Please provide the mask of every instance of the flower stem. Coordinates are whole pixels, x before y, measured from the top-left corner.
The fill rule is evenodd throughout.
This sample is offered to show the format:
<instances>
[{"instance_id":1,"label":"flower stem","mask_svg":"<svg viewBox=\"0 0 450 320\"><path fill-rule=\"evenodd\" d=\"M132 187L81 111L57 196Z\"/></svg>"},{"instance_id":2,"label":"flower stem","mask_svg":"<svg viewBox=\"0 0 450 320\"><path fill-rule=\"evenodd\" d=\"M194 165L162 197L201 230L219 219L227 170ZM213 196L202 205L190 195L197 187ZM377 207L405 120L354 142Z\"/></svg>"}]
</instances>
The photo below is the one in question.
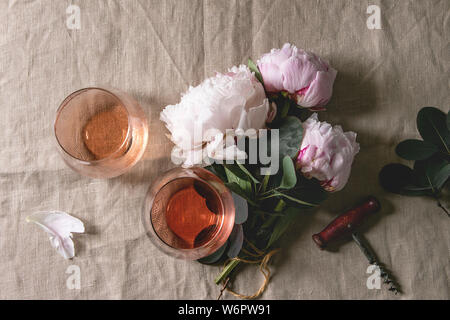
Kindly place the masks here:
<instances>
[{"instance_id":1,"label":"flower stem","mask_svg":"<svg viewBox=\"0 0 450 320\"><path fill-rule=\"evenodd\" d=\"M282 212L286 205L286 203L282 200L280 199L276 206L274 210L276 212Z\"/></svg>"},{"instance_id":2,"label":"flower stem","mask_svg":"<svg viewBox=\"0 0 450 320\"><path fill-rule=\"evenodd\" d=\"M224 268L220 274L215 278L215 282L217 285L221 283L222 281L226 279L233 269L238 265L240 261L238 260L231 260Z\"/></svg>"}]
</instances>

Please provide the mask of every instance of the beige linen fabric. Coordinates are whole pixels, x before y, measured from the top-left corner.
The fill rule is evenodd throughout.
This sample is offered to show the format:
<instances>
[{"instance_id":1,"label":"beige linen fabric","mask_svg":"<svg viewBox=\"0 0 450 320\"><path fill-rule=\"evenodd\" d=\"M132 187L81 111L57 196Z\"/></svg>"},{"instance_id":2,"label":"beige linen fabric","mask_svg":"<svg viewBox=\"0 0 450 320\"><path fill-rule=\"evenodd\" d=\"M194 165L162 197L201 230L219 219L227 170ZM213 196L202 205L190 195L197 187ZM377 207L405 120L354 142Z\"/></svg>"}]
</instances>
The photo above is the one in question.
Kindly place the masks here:
<instances>
[{"instance_id":1,"label":"beige linen fabric","mask_svg":"<svg viewBox=\"0 0 450 320\"><path fill-rule=\"evenodd\" d=\"M383 212L365 233L382 261L396 274L405 294L397 298L450 299L449 220L431 199L410 198L384 193L377 183L378 172L385 163L399 160L393 151L397 142L409 137L416 137L415 116L420 107L433 104L448 112L450 97L450 1L336 1L316 0L294 1L271 0L251 1L151 1L135 0L97 1L1 0L0 5L0 144L2 148L0 155L0 299L215 299L220 291L212 281L220 269L193 262L175 260L158 251L146 237L140 218L145 192L156 176L173 166L168 157L172 148L158 114L166 104L176 103L189 84L196 85L216 71L223 71L289 42L323 56L339 71L328 111L319 117L357 132L361 150L356 159L350 181L344 190L334 195L315 213L301 216L281 243L283 248L271 263L272 279L263 299L387 299L395 297L386 290L368 290L366 286L368 263L353 242L344 243L337 252L319 251L310 236L319 231L335 216L363 195L374 194L382 200ZM115 179L95 180L83 177L70 170L57 155L53 133L53 122L56 109L63 98L76 89L97 84L107 84L129 92L141 103L150 120L150 142L143 160L129 172ZM67 262L50 246L47 235L36 226L25 223L25 217L36 210L64 210L85 222L87 234L75 235L76 257ZM263 277L252 267L245 267L234 283L236 290L251 295L259 286ZM383 29L370 31L366 25L368 4L380 5ZM72 3L80 6L81 30L68 30L66 8ZM80 266L81 288L73 291L66 287L69 265Z\"/></svg>"}]
</instances>

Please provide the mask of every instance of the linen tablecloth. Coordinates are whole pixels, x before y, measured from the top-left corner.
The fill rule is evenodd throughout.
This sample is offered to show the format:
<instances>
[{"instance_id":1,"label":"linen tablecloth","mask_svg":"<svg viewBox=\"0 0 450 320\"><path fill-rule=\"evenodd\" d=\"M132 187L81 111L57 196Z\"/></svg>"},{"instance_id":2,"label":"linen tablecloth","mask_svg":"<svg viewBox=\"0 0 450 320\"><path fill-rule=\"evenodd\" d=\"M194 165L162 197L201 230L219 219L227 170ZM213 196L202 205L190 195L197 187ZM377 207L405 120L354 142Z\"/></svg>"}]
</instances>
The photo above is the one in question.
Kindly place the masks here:
<instances>
[{"instance_id":1,"label":"linen tablecloth","mask_svg":"<svg viewBox=\"0 0 450 320\"><path fill-rule=\"evenodd\" d=\"M302 214L280 243L281 250L271 262L272 279L263 299L426 299L450 299L449 220L432 199L402 197L384 192L378 184L378 173L385 164L399 160L394 151L395 145L403 139L418 137L415 122L417 111L424 106L436 106L447 112L450 100L450 1L345 1L307 0L213 1L209 0L157 1L130 0L100 1L2 0L0 4L0 144L2 148L0 155L0 299L215 299L220 291L213 281L221 267L172 259L158 251L147 238L140 217L146 191L156 176L173 167L169 159L172 144L165 136L166 130L159 120L159 113L166 105L176 103L190 84L197 85L205 78L261 55L288 42L321 55L338 71L332 99L320 118L357 132L361 150L354 163L351 178L344 190L331 196L320 209L311 214ZM93 85L109 85L126 91L138 100L150 120L150 141L144 157L128 174L109 180L98 180L82 177L68 168L57 153L53 131L55 111L65 96L77 89ZM358 198L372 193L381 199L383 210L365 233L383 263L393 271L405 293L397 298L384 288L370 290L366 287L368 262L353 242L343 243L336 252L319 251L311 237ZM25 223L25 216L40 210L63 210L85 221L86 234L75 235L76 257L66 261L50 246L47 234L34 225ZM234 289L249 295L257 290L263 279L256 267L245 267L234 281ZM380 7L381 29L368 29L369 4ZM74 11L66 9L75 4L80 10L80 29L72 28L68 20ZM66 285L74 269L80 268L80 289Z\"/></svg>"}]
</instances>

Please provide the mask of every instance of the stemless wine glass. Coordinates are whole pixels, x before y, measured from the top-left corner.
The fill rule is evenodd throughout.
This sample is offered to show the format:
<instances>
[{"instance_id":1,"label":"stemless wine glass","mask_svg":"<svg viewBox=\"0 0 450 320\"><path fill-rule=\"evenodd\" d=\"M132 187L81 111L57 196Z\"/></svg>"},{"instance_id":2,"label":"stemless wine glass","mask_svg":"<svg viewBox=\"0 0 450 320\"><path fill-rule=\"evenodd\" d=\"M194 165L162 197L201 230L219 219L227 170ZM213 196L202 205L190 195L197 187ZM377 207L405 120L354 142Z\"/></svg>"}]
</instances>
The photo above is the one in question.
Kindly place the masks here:
<instances>
[{"instance_id":1,"label":"stemless wine glass","mask_svg":"<svg viewBox=\"0 0 450 320\"><path fill-rule=\"evenodd\" d=\"M221 180L206 169L195 167L193 168L175 168L161 175L150 187L146 196L142 218L147 234L155 246L167 254L177 258L195 260L208 256L225 244L234 226L235 210L233 199L231 193ZM206 207L198 207L202 205Z\"/></svg>"},{"instance_id":2,"label":"stemless wine glass","mask_svg":"<svg viewBox=\"0 0 450 320\"><path fill-rule=\"evenodd\" d=\"M67 165L80 174L95 178L111 178L122 174L138 162L143 155L148 141L148 126L145 114L138 102L127 94L117 89L89 87L77 91L69 95L58 108L54 125L54 130L60 153Z\"/></svg>"}]
</instances>

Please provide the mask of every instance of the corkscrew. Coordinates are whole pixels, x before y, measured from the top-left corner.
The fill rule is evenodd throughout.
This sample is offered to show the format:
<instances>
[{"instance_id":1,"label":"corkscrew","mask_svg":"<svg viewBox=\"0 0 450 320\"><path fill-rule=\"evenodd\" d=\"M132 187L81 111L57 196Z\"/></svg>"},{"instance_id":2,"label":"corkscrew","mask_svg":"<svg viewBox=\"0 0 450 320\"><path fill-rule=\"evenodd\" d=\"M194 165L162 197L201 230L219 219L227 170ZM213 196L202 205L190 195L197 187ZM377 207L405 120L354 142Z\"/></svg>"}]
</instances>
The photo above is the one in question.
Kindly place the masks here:
<instances>
[{"instance_id":1,"label":"corkscrew","mask_svg":"<svg viewBox=\"0 0 450 320\"><path fill-rule=\"evenodd\" d=\"M362 235L355 231L365 220L369 216L379 211L381 206L378 200L374 196L369 196L364 202L354 207L336 218L330 223L319 233L313 235L312 237L315 243L322 249L326 248L328 244L350 235L368 260L371 265L376 265L379 269L381 278L385 284L389 285L389 290L395 294L401 293L400 288L389 272L379 260L374 252Z\"/></svg>"}]
</instances>

